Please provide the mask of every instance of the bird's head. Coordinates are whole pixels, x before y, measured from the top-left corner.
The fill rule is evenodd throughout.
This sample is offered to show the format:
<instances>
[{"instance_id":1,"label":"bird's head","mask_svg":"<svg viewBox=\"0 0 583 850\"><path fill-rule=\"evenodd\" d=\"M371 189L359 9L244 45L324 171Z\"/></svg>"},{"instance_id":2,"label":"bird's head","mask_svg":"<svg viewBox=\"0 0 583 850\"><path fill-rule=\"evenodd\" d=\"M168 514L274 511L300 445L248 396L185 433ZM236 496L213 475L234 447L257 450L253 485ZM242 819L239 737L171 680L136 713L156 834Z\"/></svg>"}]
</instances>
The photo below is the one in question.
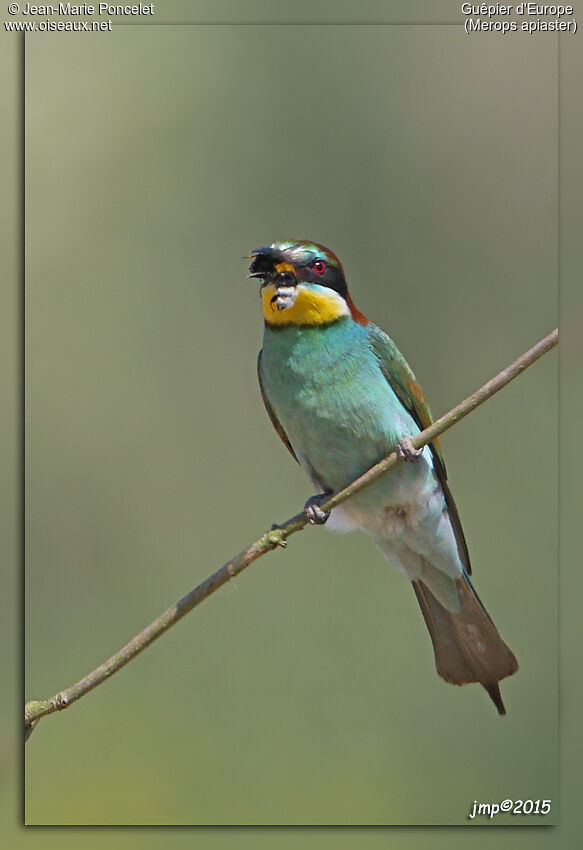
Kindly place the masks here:
<instances>
[{"instance_id":1,"label":"bird's head","mask_svg":"<svg viewBox=\"0 0 583 850\"><path fill-rule=\"evenodd\" d=\"M326 325L345 317L351 317L362 324L366 324L367 320L354 306L349 294L342 265L334 253L320 244L302 240L276 242L268 247L262 247L251 252L252 260L248 277L261 279L261 294L265 321L268 326L301 325Z\"/></svg>"}]
</instances>

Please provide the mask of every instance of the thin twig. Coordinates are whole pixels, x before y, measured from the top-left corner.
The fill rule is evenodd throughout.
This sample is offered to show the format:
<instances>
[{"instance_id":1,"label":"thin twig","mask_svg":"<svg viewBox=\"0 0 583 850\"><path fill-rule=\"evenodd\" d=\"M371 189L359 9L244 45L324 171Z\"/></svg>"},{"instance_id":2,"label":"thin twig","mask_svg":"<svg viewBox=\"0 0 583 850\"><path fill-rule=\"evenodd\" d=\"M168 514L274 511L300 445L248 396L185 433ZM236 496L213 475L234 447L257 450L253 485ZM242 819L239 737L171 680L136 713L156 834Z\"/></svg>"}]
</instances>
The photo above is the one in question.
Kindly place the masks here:
<instances>
[{"instance_id":1,"label":"thin twig","mask_svg":"<svg viewBox=\"0 0 583 850\"><path fill-rule=\"evenodd\" d=\"M86 676L68 688L45 700L34 700L27 703L25 709L25 741L29 737L39 720L46 715L65 709L118 671L195 607L262 555L280 546L285 546L288 537L302 528L309 522L303 510L281 525L268 531L252 544L230 560L162 614L107 660ZM525 369L558 343L558 330L556 329L486 384L411 440L412 446L418 449L434 440L504 387ZM396 466L401 461L396 453L392 453L321 505L323 510L331 510Z\"/></svg>"}]
</instances>

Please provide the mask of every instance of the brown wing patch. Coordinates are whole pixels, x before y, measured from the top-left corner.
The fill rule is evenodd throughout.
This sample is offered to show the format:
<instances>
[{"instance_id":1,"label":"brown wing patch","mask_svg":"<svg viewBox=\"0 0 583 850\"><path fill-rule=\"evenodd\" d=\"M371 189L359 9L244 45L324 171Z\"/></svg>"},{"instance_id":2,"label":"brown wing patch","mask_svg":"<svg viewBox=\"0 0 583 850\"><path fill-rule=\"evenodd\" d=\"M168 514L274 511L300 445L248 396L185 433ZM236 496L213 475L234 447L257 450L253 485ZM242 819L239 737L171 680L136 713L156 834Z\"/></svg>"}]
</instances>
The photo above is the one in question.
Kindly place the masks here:
<instances>
[{"instance_id":1,"label":"brown wing patch","mask_svg":"<svg viewBox=\"0 0 583 850\"><path fill-rule=\"evenodd\" d=\"M403 382L397 380L383 360L379 360L381 371L404 406L422 431L432 424L432 419L426 399L422 390L416 379L406 381L406 375L403 376ZM441 474L440 480L446 481L447 477L445 465L441 451L441 446L437 438L429 444L433 455L436 467L438 467Z\"/></svg>"},{"instance_id":2,"label":"brown wing patch","mask_svg":"<svg viewBox=\"0 0 583 850\"><path fill-rule=\"evenodd\" d=\"M410 399L413 409L409 408L412 413L414 413L418 424L423 430L431 425L433 421L431 416L426 398L416 378L408 384ZM438 453L443 466L443 460L441 456L441 447L438 437L432 441L432 445L436 447Z\"/></svg>"}]
</instances>

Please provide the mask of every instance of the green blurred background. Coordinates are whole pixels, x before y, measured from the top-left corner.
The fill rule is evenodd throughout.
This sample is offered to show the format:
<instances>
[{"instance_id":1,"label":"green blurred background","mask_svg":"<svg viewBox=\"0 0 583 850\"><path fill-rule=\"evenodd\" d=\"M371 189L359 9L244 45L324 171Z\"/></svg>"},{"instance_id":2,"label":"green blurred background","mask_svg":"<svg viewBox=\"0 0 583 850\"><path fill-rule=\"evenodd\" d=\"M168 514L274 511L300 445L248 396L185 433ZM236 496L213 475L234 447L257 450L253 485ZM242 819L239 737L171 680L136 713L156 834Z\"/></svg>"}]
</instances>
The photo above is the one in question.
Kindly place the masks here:
<instances>
[{"instance_id":1,"label":"green blurred background","mask_svg":"<svg viewBox=\"0 0 583 850\"><path fill-rule=\"evenodd\" d=\"M247 281L244 254L257 245L290 235L321 240L341 255L357 305L393 335L421 379L435 414L442 413L550 330L557 319L557 45L549 37L469 38L455 27L119 27L106 37L26 37L27 457L26 696L47 696L86 673L171 603L270 525L294 513L312 491L271 430L256 386L255 359L262 332L256 284ZM470 543L477 588L521 663L521 672L503 685L509 716L501 721L480 689L446 687L434 673L430 643L410 589L365 538L310 530L291 539L288 551L266 557L210 600L118 676L63 714L44 720L27 747L25 816L28 824L464 823L474 800L557 798L557 687L556 356L552 354L443 439L449 474Z\"/></svg>"}]
</instances>

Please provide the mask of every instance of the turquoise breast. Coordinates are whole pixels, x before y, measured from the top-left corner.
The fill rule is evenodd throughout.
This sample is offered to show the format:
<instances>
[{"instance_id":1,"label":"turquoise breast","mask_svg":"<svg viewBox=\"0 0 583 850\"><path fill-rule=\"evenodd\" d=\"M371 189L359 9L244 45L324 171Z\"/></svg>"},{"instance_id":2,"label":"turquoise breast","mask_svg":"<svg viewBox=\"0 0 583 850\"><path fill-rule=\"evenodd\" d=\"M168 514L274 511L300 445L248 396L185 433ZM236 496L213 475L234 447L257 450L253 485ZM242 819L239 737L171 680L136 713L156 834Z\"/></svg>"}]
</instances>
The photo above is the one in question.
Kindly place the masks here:
<instances>
[{"instance_id":1,"label":"turquoise breast","mask_svg":"<svg viewBox=\"0 0 583 850\"><path fill-rule=\"evenodd\" d=\"M318 488L334 490L340 489L393 450L400 436L417 434L419 429L394 392L381 371L376 357L369 343L367 328L347 317L327 326L307 327L288 326L276 329L265 327L261 373L264 391L290 441L299 460ZM382 485L385 489L392 486L387 477Z\"/></svg>"}]
</instances>

